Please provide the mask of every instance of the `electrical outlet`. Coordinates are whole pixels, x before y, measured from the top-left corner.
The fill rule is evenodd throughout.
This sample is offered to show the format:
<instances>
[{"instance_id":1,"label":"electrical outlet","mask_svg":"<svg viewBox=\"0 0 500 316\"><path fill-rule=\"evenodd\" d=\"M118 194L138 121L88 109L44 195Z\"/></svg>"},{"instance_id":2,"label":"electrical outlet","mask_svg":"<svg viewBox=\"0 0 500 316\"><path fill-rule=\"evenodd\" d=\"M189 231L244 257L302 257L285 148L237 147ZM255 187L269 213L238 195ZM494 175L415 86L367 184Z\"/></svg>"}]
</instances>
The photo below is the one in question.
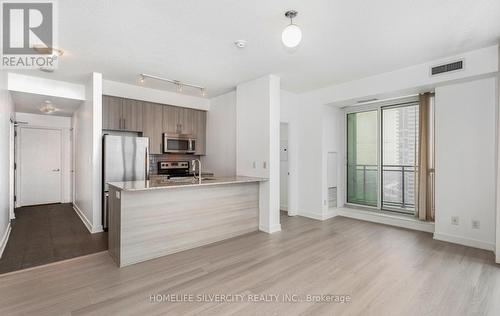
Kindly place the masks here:
<instances>
[{"instance_id":1,"label":"electrical outlet","mask_svg":"<svg viewBox=\"0 0 500 316\"><path fill-rule=\"evenodd\" d=\"M451 219L451 224L454 225L459 225L459 217L457 216L452 216Z\"/></svg>"},{"instance_id":2,"label":"electrical outlet","mask_svg":"<svg viewBox=\"0 0 500 316\"><path fill-rule=\"evenodd\" d=\"M472 228L475 229L480 229L480 221L478 220L472 220Z\"/></svg>"}]
</instances>

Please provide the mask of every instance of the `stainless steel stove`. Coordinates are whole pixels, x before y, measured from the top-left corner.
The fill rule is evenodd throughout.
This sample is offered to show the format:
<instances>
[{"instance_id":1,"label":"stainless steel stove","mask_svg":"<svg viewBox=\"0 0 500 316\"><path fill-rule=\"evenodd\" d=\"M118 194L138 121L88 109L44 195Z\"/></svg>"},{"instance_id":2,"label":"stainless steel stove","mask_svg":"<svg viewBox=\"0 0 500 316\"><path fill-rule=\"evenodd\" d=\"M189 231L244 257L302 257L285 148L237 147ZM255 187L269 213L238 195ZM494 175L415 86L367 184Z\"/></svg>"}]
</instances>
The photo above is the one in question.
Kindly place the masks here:
<instances>
[{"instance_id":1,"label":"stainless steel stove","mask_svg":"<svg viewBox=\"0 0 500 316\"><path fill-rule=\"evenodd\" d=\"M194 175L190 171L190 163L187 161L158 161L158 175L165 175L170 178L179 177L191 177Z\"/></svg>"}]
</instances>

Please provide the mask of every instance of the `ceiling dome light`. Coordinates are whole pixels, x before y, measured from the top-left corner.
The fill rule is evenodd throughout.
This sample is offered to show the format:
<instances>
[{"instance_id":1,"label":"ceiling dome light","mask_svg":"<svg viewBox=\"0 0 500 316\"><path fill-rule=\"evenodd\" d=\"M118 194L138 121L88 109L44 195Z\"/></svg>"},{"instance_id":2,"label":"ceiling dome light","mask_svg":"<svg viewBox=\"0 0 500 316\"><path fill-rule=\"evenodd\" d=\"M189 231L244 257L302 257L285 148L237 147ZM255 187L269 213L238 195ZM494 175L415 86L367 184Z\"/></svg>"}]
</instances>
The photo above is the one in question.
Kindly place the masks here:
<instances>
[{"instance_id":1,"label":"ceiling dome light","mask_svg":"<svg viewBox=\"0 0 500 316\"><path fill-rule=\"evenodd\" d=\"M58 109L54 107L51 101L46 99L40 108L40 111L44 113L49 114L57 111Z\"/></svg>"},{"instance_id":2,"label":"ceiling dome light","mask_svg":"<svg viewBox=\"0 0 500 316\"><path fill-rule=\"evenodd\" d=\"M289 25L283 30L282 35L282 41L285 46L289 48L293 48L297 46L298 46L301 41L302 37L302 33L300 27L294 24L293 23L293 18L297 17L298 12L293 10L292 10L285 12L285 16L290 19L290 25Z\"/></svg>"}]
</instances>

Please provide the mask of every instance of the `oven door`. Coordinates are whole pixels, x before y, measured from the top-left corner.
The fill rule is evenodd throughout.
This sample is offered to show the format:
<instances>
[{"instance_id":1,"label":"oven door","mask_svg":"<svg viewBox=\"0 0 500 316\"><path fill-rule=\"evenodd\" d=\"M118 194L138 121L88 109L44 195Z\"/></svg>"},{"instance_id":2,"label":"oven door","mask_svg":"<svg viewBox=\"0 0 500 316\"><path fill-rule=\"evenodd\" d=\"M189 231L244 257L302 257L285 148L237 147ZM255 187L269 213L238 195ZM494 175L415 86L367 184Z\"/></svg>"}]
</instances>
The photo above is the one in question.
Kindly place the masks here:
<instances>
[{"instance_id":1,"label":"oven door","mask_svg":"<svg viewBox=\"0 0 500 316\"><path fill-rule=\"evenodd\" d=\"M172 136L164 135L164 139L163 143L164 153L182 153L187 154L194 153L195 151L193 146L195 146L193 141L191 138L187 137Z\"/></svg>"}]
</instances>

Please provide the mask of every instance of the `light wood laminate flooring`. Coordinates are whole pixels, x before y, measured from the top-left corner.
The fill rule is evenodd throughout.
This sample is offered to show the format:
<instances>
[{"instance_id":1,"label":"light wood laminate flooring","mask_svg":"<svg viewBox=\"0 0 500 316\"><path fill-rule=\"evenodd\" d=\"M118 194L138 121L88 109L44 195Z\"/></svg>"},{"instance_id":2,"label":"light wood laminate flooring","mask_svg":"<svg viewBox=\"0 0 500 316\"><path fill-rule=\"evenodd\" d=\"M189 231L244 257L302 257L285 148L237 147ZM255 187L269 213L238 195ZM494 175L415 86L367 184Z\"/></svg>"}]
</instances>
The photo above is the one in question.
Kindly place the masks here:
<instances>
[{"instance_id":1,"label":"light wood laminate flooring","mask_svg":"<svg viewBox=\"0 0 500 316\"><path fill-rule=\"evenodd\" d=\"M301 217L289 217L282 215L282 232L269 235L260 231L213 244L118 269L109 255L105 252L64 262L0 276L0 315L252 315L500 315L500 267L494 263L494 255L490 252L433 240L431 234L339 217L322 222ZM241 295L246 298L256 294L296 295L302 299L310 295L350 295L350 303L290 303L283 300L253 303L248 301L228 303L190 302L151 302L151 294L197 295L206 294Z\"/></svg>"}]
</instances>

